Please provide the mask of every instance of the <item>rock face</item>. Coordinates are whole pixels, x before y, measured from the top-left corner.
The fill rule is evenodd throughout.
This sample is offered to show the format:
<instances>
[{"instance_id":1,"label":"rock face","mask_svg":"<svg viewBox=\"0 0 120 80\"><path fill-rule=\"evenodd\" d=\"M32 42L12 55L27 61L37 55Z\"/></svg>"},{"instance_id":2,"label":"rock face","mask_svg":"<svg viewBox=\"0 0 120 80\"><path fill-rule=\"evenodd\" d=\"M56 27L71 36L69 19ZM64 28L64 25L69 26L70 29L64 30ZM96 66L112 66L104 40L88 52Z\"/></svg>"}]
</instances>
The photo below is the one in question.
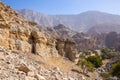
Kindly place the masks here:
<instances>
[{"instance_id":1,"label":"rock face","mask_svg":"<svg viewBox=\"0 0 120 80\"><path fill-rule=\"evenodd\" d=\"M57 56L57 52L58 53L55 47L55 40L51 38L50 38L47 36L36 27L34 25L34 27L29 25L27 21L17 13L8 6L4 4L1 1L0 3L0 45L5 47L11 50L17 50L22 51L28 53L33 53L43 56L47 57L48 56Z\"/></svg>"},{"instance_id":2,"label":"rock face","mask_svg":"<svg viewBox=\"0 0 120 80\"><path fill-rule=\"evenodd\" d=\"M72 61L74 61L78 58L76 56L78 52L77 53L77 48L75 42L71 41L73 40L65 39L59 39L58 38L56 47L58 51L58 52L60 55L68 58Z\"/></svg>"},{"instance_id":3,"label":"rock face","mask_svg":"<svg viewBox=\"0 0 120 80\"><path fill-rule=\"evenodd\" d=\"M29 25L28 25L26 20L20 16L8 6L7 6L0 2L0 21L1 19L0 24L0 41L1 39L0 44L2 46L4 46L9 49L14 50L12 49L19 50L26 52L31 52L31 47L29 43L28 42L28 38L30 34Z\"/></svg>"},{"instance_id":4,"label":"rock face","mask_svg":"<svg viewBox=\"0 0 120 80\"><path fill-rule=\"evenodd\" d=\"M32 31L31 35L31 39L29 40L32 40L33 49L33 53L43 56L47 56L45 57L49 56L47 57L52 56L58 56L58 54L56 53L58 53L55 47L55 40L50 38L46 37L46 35L39 31L35 30L33 31ZM48 55L48 53L49 53L49 54Z\"/></svg>"}]
</instances>

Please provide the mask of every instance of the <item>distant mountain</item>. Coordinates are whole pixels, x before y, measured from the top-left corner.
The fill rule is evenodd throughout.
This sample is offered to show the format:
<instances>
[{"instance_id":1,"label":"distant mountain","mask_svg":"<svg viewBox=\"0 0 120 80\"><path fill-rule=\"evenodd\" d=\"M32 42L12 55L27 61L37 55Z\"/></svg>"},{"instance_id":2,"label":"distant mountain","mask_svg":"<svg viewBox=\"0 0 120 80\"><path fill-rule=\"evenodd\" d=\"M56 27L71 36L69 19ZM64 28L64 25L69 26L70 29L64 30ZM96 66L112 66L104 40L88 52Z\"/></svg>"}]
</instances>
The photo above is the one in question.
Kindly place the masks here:
<instances>
[{"instance_id":1,"label":"distant mountain","mask_svg":"<svg viewBox=\"0 0 120 80\"><path fill-rule=\"evenodd\" d=\"M65 25L60 24L59 25L54 27L54 28L56 32L59 36L60 37L66 38L70 38L74 35L78 33L74 31L69 28L64 26Z\"/></svg>"},{"instance_id":2,"label":"distant mountain","mask_svg":"<svg viewBox=\"0 0 120 80\"><path fill-rule=\"evenodd\" d=\"M80 14L74 15L49 15L43 14L39 12L34 11L25 9L21 9L23 10L19 10L20 13L29 20L32 21L36 22L41 25L43 26L52 27L59 25L57 24L62 24L68 27L73 30L80 32L82 31L86 31L93 27L95 27L97 24L97 26L102 24L109 25L113 24L112 26L114 27L114 23L116 25L120 25L120 17L119 15L115 15L101 12L97 11L90 11L84 12ZM110 27L111 29L113 28L111 27ZM117 28L119 28L118 26Z\"/></svg>"},{"instance_id":3,"label":"distant mountain","mask_svg":"<svg viewBox=\"0 0 120 80\"><path fill-rule=\"evenodd\" d=\"M88 32L90 34L100 33L104 33L115 32L120 33L120 24L116 24L108 23L110 24L105 23L103 24L98 24L89 29Z\"/></svg>"}]
</instances>

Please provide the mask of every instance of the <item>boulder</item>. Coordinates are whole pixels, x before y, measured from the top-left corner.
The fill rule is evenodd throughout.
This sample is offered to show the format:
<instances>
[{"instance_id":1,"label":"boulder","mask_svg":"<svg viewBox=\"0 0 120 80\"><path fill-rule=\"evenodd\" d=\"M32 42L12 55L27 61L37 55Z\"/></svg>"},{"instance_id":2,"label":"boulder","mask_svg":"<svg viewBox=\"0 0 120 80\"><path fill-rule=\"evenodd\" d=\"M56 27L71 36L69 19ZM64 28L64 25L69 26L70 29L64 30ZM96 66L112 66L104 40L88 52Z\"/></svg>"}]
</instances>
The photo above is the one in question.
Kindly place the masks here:
<instances>
[{"instance_id":1,"label":"boulder","mask_svg":"<svg viewBox=\"0 0 120 80\"><path fill-rule=\"evenodd\" d=\"M44 77L38 74L34 76L36 77L35 78L38 80L46 80Z\"/></svg>"},{"instance_id":2,"label":"boulder","mask_svg":"<svg viewBox=\"0 0 120 80\"><path fill-rule=\"evenodd\" d=\"M34 77L35 75L35 73L31 71L30 70L27 74L27 76Z\"/></svg>"},{"instance_id":3,"label":"boulder","mask_svg":"<svg viewBox=\"0 0 120 80\"><path fill-rule=\"evenodd\" d=\"M31 70L24 64L21 64L15 67L15 68L19 70L19 71L23 71L23 72L27 73Z\"/></svg>"}]
</instances>

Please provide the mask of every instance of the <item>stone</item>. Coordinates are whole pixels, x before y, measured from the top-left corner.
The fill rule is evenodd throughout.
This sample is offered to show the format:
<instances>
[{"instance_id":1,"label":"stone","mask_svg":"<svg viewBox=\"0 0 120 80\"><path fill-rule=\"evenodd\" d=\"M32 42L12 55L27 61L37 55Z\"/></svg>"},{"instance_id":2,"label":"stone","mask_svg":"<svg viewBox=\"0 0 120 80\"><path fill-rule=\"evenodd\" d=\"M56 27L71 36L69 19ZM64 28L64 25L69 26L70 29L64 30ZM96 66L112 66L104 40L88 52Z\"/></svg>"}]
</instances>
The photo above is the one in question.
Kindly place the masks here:
<instances>
[{"instance_id":1,"label":"stone","mask_svg":"<svg viewBox=\"0 0 120 80\"><path fill-rule=\"evenodd\" d=\"M33 77L27 76L26 76L25 80L38 80Z\"/></svg>"},{"instance_id":2,"label":"stone","mask_svg":"<svg viewBox=\"0 0 120 80\"><path fill-rule=\"evenodd\" d=\"M15 67L15 68L19 70L19 71L23 71L23 72L27 73L31 70L24 64L21 64Z\"/></svg>"},{"instance_id":3,"label":"stone","mask_svg":"<svg viewBox=\"0 0 120 80\"><path fill-rule=\"evenodd\" d=\"M46 80L44 77L38 74L34 76L36 77L35 78L38 80Z\"/></svg>"},{"instance_id":4,"label":"stone","mask_svg":"<svg viewBox=\"0 0 120 80\"><path fill-rule=\"evenodd\" d=\"M69 76L69 80L76 80L74 79L70 77Z\"/></svg>"},{"instance_id":5,"label":"stone","mask_svg":"<svg viewBox=\"0 0 120 80\"><path fill-rule=\"evenodd\" d=\"M27 76L34 77L35 73L31 71L30 70L27 74Z\"/></svg>"}]
</instances>

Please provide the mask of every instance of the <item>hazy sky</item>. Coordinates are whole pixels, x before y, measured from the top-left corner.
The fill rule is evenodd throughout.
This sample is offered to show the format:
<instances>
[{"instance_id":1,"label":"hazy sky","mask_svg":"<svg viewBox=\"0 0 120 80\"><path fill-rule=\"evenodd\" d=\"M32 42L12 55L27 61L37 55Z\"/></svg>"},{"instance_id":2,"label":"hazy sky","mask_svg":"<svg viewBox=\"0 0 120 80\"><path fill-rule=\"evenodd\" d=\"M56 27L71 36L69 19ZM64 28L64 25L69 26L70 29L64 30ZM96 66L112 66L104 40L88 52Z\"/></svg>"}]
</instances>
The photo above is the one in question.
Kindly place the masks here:
<instances>
[{"instance_id":1,"label":"hazy sky","mask_svg":"<svg viewBox=\"0 0 120 80\"><path fill-rule=\"evenodd\" d=\"M30 9L41 12L41 13L52 14L78 14L82 12L93 10L95 10L105 12L116 14L120 14L120 0L3 0L3 2L11 6L12 8L17 9Z\"/></svg>"}]
</instances>

